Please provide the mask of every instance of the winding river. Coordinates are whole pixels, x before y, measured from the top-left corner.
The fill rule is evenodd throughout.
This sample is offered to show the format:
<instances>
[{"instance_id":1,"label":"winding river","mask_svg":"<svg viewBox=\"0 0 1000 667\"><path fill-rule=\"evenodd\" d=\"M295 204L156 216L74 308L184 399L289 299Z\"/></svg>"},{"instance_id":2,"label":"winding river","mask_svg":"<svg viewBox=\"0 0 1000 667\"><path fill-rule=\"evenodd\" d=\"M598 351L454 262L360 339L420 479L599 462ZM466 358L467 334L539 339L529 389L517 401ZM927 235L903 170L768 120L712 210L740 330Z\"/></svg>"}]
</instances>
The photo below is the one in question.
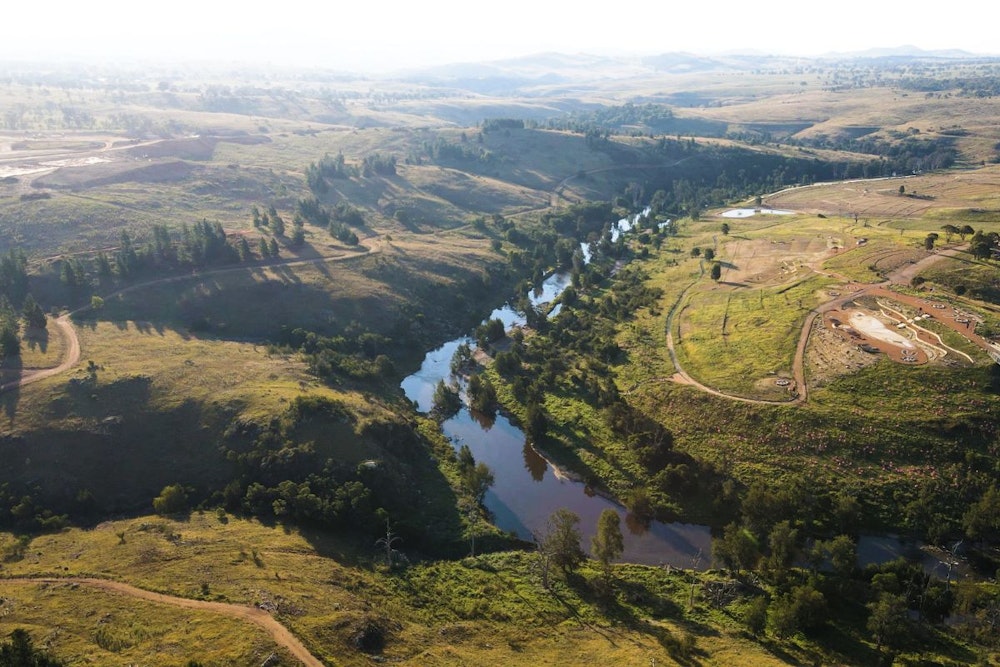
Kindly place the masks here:
<instances>
[{"instance_id":1,"label":"winding river","mask_svg":"<svg viewBox=\"0 0 1000 667\"><path fill-rule=\"evenodd\" d=\"M527 540L544 531L548 517L558 508L568 508L580 516L581 546L587 551L601 511L610 508L618 512L622 520L625 549L620 560L638 563L704 569L710 565L710 527L690 524L653 522L646 527L635 522L621 505L594 493L584 484L564 474L541 456L527 441L523 431L499 413L492 421L477 420L464 405L459 413L442 423L442 430L456 448L467 444L477 461L489 466L496 480L483 501L497 526ZM450 361L461 343L476 346L472 338L464 337L448 342L427 354L420 369L401 383L406 396L423 412L432 409L434 389L439 381L451 379ZM529 301L536 307L552 303L570 283L569 273L557 273L548 277L539 288L528 293ZM525 324L525 316L508 304L493 311L488 319L500 319L507 329ZM612 228L612 240L631 229L641 217L648 214L648 210L618 221ZM590 248L583 246L584 257L589 260Z\"/></svg>"},{"instance_id":2,"label":"winding river","mask_svg":"<svg viewBox=\"0 0 1000 667\"><path fill-rule=\"evenodd\" d=\"M498 527L528 540L545 531L548 518L558 508L568 508L580 517L581 546L588 551L601 511L611 508L620 514L625 548L619 561L705 570L711 567L711 534L708 525L652 522L645 526L633 520L624 507L595 493L585 484L565 474L540 455L528 442L523 431L501 414L490 420L477 419L464 404L456 415L442 423L442 431L457 450L463 444L468 446L476 460L489 466L496 480L483 501ZM452 381L451 361L460 344L476 345L472 338L462 336L427 353L419 370L401 383L402 391L424 413L432 408L434 390L440 380ZM925 570L941 576L945 567L942 557L930 554L918 543L910 543L891 536L861 536L858 545L859 564L878 563L904 555L923 564ZM535 307L553 302L571 282L569 273L555 273L547 278L540 287L527 295ZM507 329L525 324L525 316L508 303L492 312L488 319L500 319ZM648 211L642 213L618 221L612 228L612 239L632 229ZM590 259L591 249L585 245L581 247L586 261Z\"/></svg>"}]
</instances>

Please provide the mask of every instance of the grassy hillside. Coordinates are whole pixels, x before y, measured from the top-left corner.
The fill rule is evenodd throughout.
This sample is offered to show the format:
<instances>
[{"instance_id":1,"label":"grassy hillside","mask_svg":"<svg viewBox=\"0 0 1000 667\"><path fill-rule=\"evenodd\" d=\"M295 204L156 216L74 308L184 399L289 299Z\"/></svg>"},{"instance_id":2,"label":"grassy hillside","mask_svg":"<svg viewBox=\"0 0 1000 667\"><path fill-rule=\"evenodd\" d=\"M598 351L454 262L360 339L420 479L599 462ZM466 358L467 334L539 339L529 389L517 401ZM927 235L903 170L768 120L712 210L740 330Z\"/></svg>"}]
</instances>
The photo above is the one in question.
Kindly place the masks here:
<instances>
[{"instance_id":1,"label":"grassy hillside","mask_svg":"<svg viewBox=\"0 0 1000 667\"><path fill-rule=\"evenodd\" d=\"M276 617L327 664L564 664L568 663L757 664L996 663L995 644L984 628L995 617L995 581L953 590L907 570L859 571L846 547L861 529L901 531L939 543L976 542L977 570L996 569L995 543L998 373L978 344L940 322L926 326L972 360L910 365L865 356L816 323L801 358L795 351L807 321L829 299L923 266L895 289L963 306L984 335L997 332L995 260L973 260L945 238L946 223L999 233L996 112L967 82L972 65L846 68L765 59L755 65L730 59L671 75L668 63L590 64L559 77L428 75L404 81L356 80L326 73L152 70L126 85L90 72L13 72L0 95L5 131L0 137L0 284L0 329L13 332L28 291L50 315L70 311L83 353L72 370L0 393L0 522L15 532L0 533L0 635L18 626L70 663L261 664L275 651L283 665L294 660L265 633L231 618L88 589L86 582L40 583L9 577L98 577L184 598L258 606ZM716 528L715 570L701 573L619 564L609 581L594 561L543 586L538 555L490 525L468 469L432 417L416 414L398 387L428 349L471 330L497 306L559 266L575 274L559 315L532 325L479 358L500 399L547 457L630 508L630 528L654 518L706 522ZM2 381L58 364L73 347L49 317L2 365ZM617 216L649 205L653 215L638 234L613 243L607 229ZM795 214L724 218L717 206L733 201L792 210ZM897 636L879 634L870 623L880 604L894 605ZM392 567L379 560L378 538L408 555L409 565ZM955 255L926 266L929 231ZM30 270L22 281L13 249L24 250ZM947 606L957 625L947 629L933 611ZM579 242L589 241L596 260L583 267ZM878 312L876 296L858 297L854 306ZM980 85L992 82L995 64L981 63ZM944 87L924 91L931 72Z\"/></svg>"},{"instance_id":2,"label":"grassy hillside","mask_svg":"<svg viewBox=\"0 0 1000 667\"><path fill-rule=\"evenodd\" d=\"M873 659L877 652L858 632L856 609L842 615L819 642L800 635L790 641L754 639L743 625L746 597L720 602L711 591L726 578L635 566L616 566L611 595L595 594L599 572L590 565L566 578L555 577L551 592L542 588L530 553L497 554L448 562L426 562L391 571L378 563L376 547L242 520L226 514L210 512L181 520L147 517L105 523L91 530L74 530L21 543L0 535L0 546L7 555L2 576L91 576L124 581L146 589L189 598L261 606L299 635L312 653L332 665L368 665L373 658L407 664L560 664L597 659L628 663L762 665L804 661L855 663ZM96 594L79 585L9 583L0 577L5 612L0 628L28 627L37 640L72 665L142 658L149 665L176 665L190 659L216 664L238 664L248 656L263 659L276 647L248 626L215 614L183 612L184 641L175 633L179 614L166 605L127 601L118 595ZM943 641L925 654L961 660L971 655L967 648ZM60 630L52 630L47 620L58 614Z\"/></svg>"}]
</instances>

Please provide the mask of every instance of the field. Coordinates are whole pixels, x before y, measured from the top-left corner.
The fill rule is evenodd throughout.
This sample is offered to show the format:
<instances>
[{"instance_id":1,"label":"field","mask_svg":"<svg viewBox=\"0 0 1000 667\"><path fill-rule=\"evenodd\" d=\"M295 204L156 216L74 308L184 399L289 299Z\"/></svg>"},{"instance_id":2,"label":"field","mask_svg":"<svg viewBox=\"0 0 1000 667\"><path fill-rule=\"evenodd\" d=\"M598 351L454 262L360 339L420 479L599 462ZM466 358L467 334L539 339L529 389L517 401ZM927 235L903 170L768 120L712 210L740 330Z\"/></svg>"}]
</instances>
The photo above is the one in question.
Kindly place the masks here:
<instances>
[{"instance_id":1,"label":"field","mask_svg":"<svg viewBox=\"0 0 1000 667\"><path fill-rule=\"evenodd\" d=\"M737 396L777 401L795 389L794 352L803 327L811 324L811 313L827 308L864 285L890 280L908 289L914 273L924 279L939 275L939 281L957 285L959 274L948 266L967 266L973 272L977 266L960 256L936 256L922 248L931 218L939 231L943 219L940 206L952 211L991 196L995 169L986 169L984 174L965 174L961 188L951 188L955 176L921 177L920 187L935 193L951 192L945 202L941 193L922 209L892 207L892 197L875 207L882 218L877 224L855 221L853 215L842 215L840 207L853 191L851 184L833 184L788 190L766 198L768 204L798 215L767 215L736 219L717 216L710 221L688 222L681 232L686 248L706 243L706 235L726 221L728 234L712 233L710 242L723 271L715 284L706 281L706 262L700 260L699 276L672 312L674 343L682 368L701 384ZM831 357L815 345L806 360L814 377L823 374L815 357ZM959 295L947 295L943 302L958 306L964 304ZM977 342L979 363L985 363L984 341ZM982 272L975 284L989 284L990 278ZM836 348L842 347L827 336L817 337ZM776 388L776 376L793 380ZM978 318L985 331L991 331L988 319ZM886 337L868 337L877 346ZM899 319L882 318L893 327Z\"/></svg>"},{"instance_id":2,"label":"field","mask_svg":"<svg viewBox=\"0 0 1000 667\"><path fill-rule=\"evenodd\" d=\"M689 573L631 566L616 567L617 593L612 602L596 600L586 588L597 572L588 568L566 581L555 581L555 596L542 590L528 553L506 553L448 562L417 563L409 568L391 572L375 560L377 551L334 536L322 537L206 511L182 520L145 517L42 537L21 546L10 536L0 536L0 547L8 554L0 574L0 595L3 601L0 629L28 626L45 646L78 664L139 659L151 665L175 665L192 658L210 664L246 664L247 659L262 661L274 651L287 663L287 655L259 630L215 612L176 610L170 605L128 599L119 594L97 593L75 580L84 577L128 582L143 589L191 599L265 608L298 635L309 650L326 664L361 665L376 659L405 664L561 664L594 659L665 664L786 664L787 659L850 662L871 658L873 649L845 634L841 652L830 653L809 641L797 642L779 656L753 641L732 614L739 608L718 609L705 597L710 576L695 580ZM56 577L56 583L31 583L14 577ZM58 614L58 629L47 621Z\"/></svg>"},{"instance_id":3,"label":"field","mask_svg":"<svg viewBox=\"0 0 1000 667\"><path fill-rule=\"evenodd\" d=\"M0 369L0 639L18 626L70 664L265 664L371 664L874 664L887 658L866 624L876 595L871 573L806 570L806 545L862 530L901 532L937 543L976 542L982 563L996 563L989 532L970 535L966 515L996 484L998 374L988 352L1000 329L996 259L973 259L966 233L946 233L945 224L1000 233L999 125L995 105L963 91L936 97L912 91L913 77L988 73L994 65L922 63L854 72L766 58L752 67L735 59L677 75L647 64L569 59L557 64L506 63L498 80L356 80L320 72L150 71L129 82L78 71L72 85L28 72L13 73L0 92L0 252L4 301L24 302L16 266L23 251L26 283L49 317L45 332L20 329L21 347ZM418 415L398 387L430 348L469 332L504 301L554 270L573 266L578 326L541 353L482 370L546 457L628 506L633 529L650 515L712 524L718 542L727 524L751 517L763 485L786 501L799 559L774 567L768 531L744 524L759 559L734 566L718 555L708 573L617 564L607 582L594 559L542 586L538 554L491 525L470 467L430 415ZM899 651L901 660L996 664L995 645L922 621ZM781 629L779 617L795 583L824 590L830 612L818 628ZM609 220L649 205L657 224L616 244L602 239ZM497 344L519 355L558 326L537 322ZM188 511L148 514L175 484ZM770 207L791 213L725 217L729 207ZM751 604L768 603L766 628L748 629ZM385 564L375 544L407 554L406 565ZM576 250L584 240L602 256L585 268ZM995 596L994 585L976 579L978 593Z\"/></svg>"}]
</instances>

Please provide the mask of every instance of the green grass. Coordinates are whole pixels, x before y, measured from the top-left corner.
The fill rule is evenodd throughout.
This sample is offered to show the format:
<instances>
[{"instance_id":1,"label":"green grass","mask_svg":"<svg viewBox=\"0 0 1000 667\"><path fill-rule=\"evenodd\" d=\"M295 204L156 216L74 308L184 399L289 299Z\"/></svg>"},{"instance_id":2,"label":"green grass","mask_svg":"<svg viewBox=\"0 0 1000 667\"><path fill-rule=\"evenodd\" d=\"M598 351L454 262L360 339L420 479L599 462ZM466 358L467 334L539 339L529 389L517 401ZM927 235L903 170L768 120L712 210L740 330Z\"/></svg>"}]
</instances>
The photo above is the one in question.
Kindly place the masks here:
<instances>
[{"instance_id":1,"label":"green grass","mask_svg":"<svg viewBox=\"0 0 1000 667\"><path fill-rule=\"evenodd\" d=\"M47 368L57 366L62 358L65 346L65 342L52 316L48 316L45 330L29 330L22 326L21 333L21 351L18 363L22 368Z\"/></svg>"},{"instance_id":2,"label":"green grass","mask_svg":"<svg viewBox=\"0 0 1000 667\"><path fill-rule=\"evenodd\" d=\"M920 276L932 284L945 288L954 293L960 292L973 298L989 302L995 305L1000 303L1000 268L995 261L976 260L966 253L958 256L941 260L922 272Z\"/></svg>"},{"instance_id":3,"label":"green grass","mask_svg":"<svg viewBox=\"0 0 1000 667\"><path fill-rule=\"evenodd\" d=\"M874 283L883 281L885 274L911 261L927 255L924 251L910 245L883 238L869 240L867 244L844 252L824 262L823 268L844 276L848 279L862 283Z\"/></svg>"},{"instance_id":4,"label":"green grass","mask_svg":"<svg viewBox=\"0 0 1000 667\"><path fill-rule=\"evenodd\" d=\"M731 290L712 287L694 290L683 302L676 321L675 345L681 365L690 375L706 385L724 392L753 397L780 399L788 393L771 382L775 374L791 376L795 350L803 323L810 310L819 302L817 291L833 282L824 277L814 276L788 287L753 290Z\"/></svg>"},{"instance_id":5,"label":"green grass","mask_svg":"<svg viewBox=\"0 0 1000 667\"><path fill-rule=\"evenodd\" d=\"M775 665L794 661L845 663L872 650L856 617L834 618L835 640L825 645L801 634L790 640L755 641L742 628L743 599L721 608L712 606L703 595L702 584L721 576L639 566L615 566L612 596L603 599L594 592L600 570L591 562L567 579L553 572L551 593L541 587L531 552L505 552L454 561L420 562L393 572L372 562L376 548L330 535L320 539L283 526L268 527L231 516L196 513L184 521L148 517L111 522L89 530L74 529L33 539L23 558L3 563L5 576L93 576L113 579L176 596L266 606L320 658L338 665L370 665L371 658L352 645L351 636L364 621L372 621L385 631L384 659L405 664L561 664L594 661L619 663ZM5 584L0 577L4 613L0 628L27 627L40 643L71 664L131 660L156 665L178 665L191 658L214 664L249 664L248 657L268 654L274 646L254 628L210 613L173 610L168 606L97 593L74 585ZM954 642L934 645L938 655L961 654ZM9 545L13 538L0 533L0 548Z\"/></svg>"},{"instance_id":6,"label":"green grass","mask_svg":"<svg viewBox=\"0 0 1000 667\"><path fill-rule=\"evenodd\" d=\"M99 664L136 664L181 665L196 659L204 664L238 666L261 663L273 652L291 664L290 655L255 626L207 612L174 608L168 605L132 599L70 583L40 584L9 584L0 579L5 612L0 619L0 636L6 637L15 628L25 628L34 636L36 646L47 646L50 652L68 665Z\"/></svg>"},{"instance_id":7,"label":"green grass","mask_svg":"<svg viewBox=\"0 0 1000 667\"><path fill-rule=\"evenodd\" d=\"M99 509L131 512L147 509L152 498L166 485L181 482L202 496L228 482L235 473L234 464L226 460L218 445L231 424L265 423L285 412L298 396L321 396L344 402L361 423L391 413L385 405L348 390L335 390L320 384L295 356L268 354L264 347L244 343L192 338L173 330L129 321L113 323L94 322L78 327L83 355L82 367L2 395L2 428L10 454L18 463L4 469L3 480L21 484L31 480L43 489L43 506L49 496L62 503L58 489L91 490ZM322 456L345 461L360 461L372 454L348 425L306 435ZM89 360L96 364L96 385L82 383Z\"/></svg>"}]
</instances>

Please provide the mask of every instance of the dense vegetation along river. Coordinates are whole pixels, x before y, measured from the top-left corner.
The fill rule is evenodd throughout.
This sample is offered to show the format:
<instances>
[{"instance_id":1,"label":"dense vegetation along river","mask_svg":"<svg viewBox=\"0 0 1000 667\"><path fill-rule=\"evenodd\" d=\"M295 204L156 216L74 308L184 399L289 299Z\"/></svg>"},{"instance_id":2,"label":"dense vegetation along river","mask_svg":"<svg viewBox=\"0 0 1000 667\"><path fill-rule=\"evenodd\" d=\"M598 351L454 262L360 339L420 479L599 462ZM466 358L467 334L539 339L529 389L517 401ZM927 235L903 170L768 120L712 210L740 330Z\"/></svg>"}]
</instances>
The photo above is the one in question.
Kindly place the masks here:
<instances>
[{"instance_id":1,"label":"dense vegetation along river","mask_svg":"<svg viewBox=\"0 0 1000 667\"><path fill-rule=\"evenodd\" d=\"M465 405L455 416L442 423L442 430L457 450L463 443L469 447L476 460L489 466L496 481L483 500L497 526L529 541L544 531L548 518L556 509L567 508L579 515L583 549L587 552L601 512L607 508L614 509L622 518L625 549L620 561L706 570L711 564L711 535L708 525L652 522L647 526L640 525L629 517L624 507L594 493L586 485L563 474L540 455L527 441L523 432L500 413L492 423L479 422ZM427 353L420 369L400 384L405 394L422 412L433 408L433 395L439 380L451 380L451 360L462 342L475 347L475 340L463 336ZM921 562L927 571L943 576L947 564L920 549L920 543L910 544L890 536L862 536L858 543L859 564L887 561L904 554ZM570 283L569 273L554 273L527 296L534 306L552 303ZM507 304L491 313L488 319L500 319L507 329L525 324L525 316ZM636 216L620 220L612 229L612 239L631 229L641 216L648 215L648 209ZM591 249L585 245L582 249L586 262L591 258Z\"/></svg>"},{"instance_id":2,"label":"dense vegetation along river","mask_svg":"<svg viewBox=\"0 0 1000 667\"><path fill-rule=\"evenodd\" d=\"M491 423L479 423L464 406L458 414L442 423L442 430L456 448L467 444L477 461L489 465L496 481L485 497L485 504L492 514L496 525L527 540L544 531L548 517L557 509L566 507L581 517L582 548L587 551L600 514L607 507L621 514L625 543L622 561L649 564L668 564L679 567L708 567L710 563L710 532L707 526L653 522L647 526L636 525L621 506L603 497L593 494L587 486L562 474L537 453L527 442L523 432L501 414ZM424 411L432 409L434 388L441 379L448 382L451 375L450 362L461 343L476 344L470 338L461 338L449 342L427 354L419 371L405 379L401 385L405 395ZM571 281L568 273L555 273L528 295L534 307L549 303L558 297ZM507 305L492 312L488 319L500 318L507 329L525 324L525 316ZM612 229L613 238L633 227L640 215L648 215L648 210L635 216L619 221ZM584 256L589 259L589 248L584 247Z\"/></svg>"}]
</instances>

